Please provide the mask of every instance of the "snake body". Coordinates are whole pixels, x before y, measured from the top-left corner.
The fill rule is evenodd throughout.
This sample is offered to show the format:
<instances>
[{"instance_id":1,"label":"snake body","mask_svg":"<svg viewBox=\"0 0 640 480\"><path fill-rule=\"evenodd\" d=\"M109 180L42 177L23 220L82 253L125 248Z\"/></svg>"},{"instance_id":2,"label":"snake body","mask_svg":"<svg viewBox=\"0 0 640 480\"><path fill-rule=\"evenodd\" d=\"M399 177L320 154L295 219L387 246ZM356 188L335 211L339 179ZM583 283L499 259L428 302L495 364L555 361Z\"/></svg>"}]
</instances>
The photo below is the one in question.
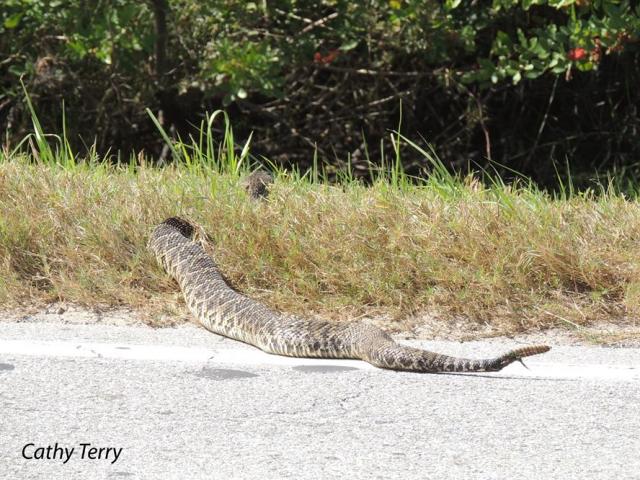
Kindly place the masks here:
<instances>
[{"instance_id":1,"label":"snake body","mask_svg":"<svg viewBox=\"0 0 640 480\"><path fill-rule=\"evenodd\" d=\"M471 372L498 371L513 362L529 356L547 352L550 348L544 345L528 346L512 350L495 358L478 360L459 358L398 344L387 334L375 326L360 321L344 323L330 322L314 319L304 319L275 312L263 304L238 293L227 284L214 261L205 251L201 244L194 240L195 227L181 218L172 217L159 224L150 235L149 247L163 267L179 284L189 309L202 325L211 332L250 344L268 353L296 357L305 357L361 359L377 367L395 370L430 373L447 372Z\"/></svg>"}]
</instances>

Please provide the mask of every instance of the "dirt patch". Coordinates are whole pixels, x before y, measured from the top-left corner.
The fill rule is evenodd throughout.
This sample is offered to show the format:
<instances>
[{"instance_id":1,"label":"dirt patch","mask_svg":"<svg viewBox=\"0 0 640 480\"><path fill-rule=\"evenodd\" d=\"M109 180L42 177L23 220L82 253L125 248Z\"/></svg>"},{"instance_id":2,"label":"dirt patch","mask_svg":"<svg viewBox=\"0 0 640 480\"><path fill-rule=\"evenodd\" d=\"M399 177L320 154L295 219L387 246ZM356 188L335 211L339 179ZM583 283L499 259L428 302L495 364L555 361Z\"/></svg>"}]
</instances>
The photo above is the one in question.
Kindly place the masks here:
<instances>
[{"instance_id":1,"label":"dirt patch","mask_svg":"<svg viewBox=\"0 0 640 480\"><path fill-rule=\"evenodd\" d=\"M458 320L442 319L435 315L425 313L408 317L400 321L384 316L361 319L393 334L397 339L412 340L436 340L464 342L490 338L508 338L522 343L560 345L604 345L618 347L640 347L640 320L625 320L619 324L601 323L588 327L582 327L570 325L527 333L509 334L487 324L474 324L462 318ZM137 311L132 309L107 307L89 309L85 307L63 303L54 303L44 307L24 307L20 309L0 311L0 322L5 321L28 323L53 323L68 324L132 326L151 325L155 327L173 326L186 323L196 323L186 311L154 314L152 319L149 313Z\"/></svg>"},{"instance_id":2,"label":"dirt patch","mask_svg":"<svg viewBox=\"0 0 640 480\"><path fill-rule=\"evenodd\" d=\"M73 324L98 324L123 326L128 325L141 325L149 323L144 315L127 308L102 308L88 309L83 307L61 303L56 303L43 307L24 307L17 309L0 312L0 321L10 321L24 323L50 323Z\"/></svg>"}]
</instances>

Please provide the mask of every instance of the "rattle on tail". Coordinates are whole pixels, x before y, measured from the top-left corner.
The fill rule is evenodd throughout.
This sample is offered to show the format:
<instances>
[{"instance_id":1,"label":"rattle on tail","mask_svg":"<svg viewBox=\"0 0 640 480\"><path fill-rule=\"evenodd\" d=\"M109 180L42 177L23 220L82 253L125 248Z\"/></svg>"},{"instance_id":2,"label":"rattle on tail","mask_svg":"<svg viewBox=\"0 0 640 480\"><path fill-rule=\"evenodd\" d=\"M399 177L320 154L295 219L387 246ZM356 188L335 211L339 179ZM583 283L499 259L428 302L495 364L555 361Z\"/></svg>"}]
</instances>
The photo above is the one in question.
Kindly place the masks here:
<instances>
[{"instance_id":1,"label":"rattle on tail","mask_svg":"<svg viewBox=\"0 0 640 480\"><path fill-rule=\"evenodd\" d=\"M550 351L550 346L540 345L517 348L495 358L477 360L454 357L398 344L387 334L376 327L362 322L336 323L313 319L303 319L281 314L233 290L225 281L215 263L198 242L194 241L195 227L181 218L172 217L159 224L153 231L149 240L149 247L163 267L179 284L190 310L204 327L215 333L253 345L268 353L298 357L341 358L364 360L377 367L394 370L429 373L452 372L477 372L498 371L516 361L522 362L522 358Z\"/></svg>"}]
</instances>

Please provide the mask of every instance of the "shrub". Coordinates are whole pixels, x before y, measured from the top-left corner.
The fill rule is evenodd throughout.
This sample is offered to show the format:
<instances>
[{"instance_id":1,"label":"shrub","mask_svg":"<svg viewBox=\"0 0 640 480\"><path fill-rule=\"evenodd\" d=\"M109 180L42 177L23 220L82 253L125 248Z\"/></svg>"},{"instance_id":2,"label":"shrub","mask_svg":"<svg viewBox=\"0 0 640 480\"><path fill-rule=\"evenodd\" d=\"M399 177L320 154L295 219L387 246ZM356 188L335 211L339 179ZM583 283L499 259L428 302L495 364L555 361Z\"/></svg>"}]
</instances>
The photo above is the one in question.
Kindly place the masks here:
<instances>
[{"instance_id":1,"label":"shrub","mask_svg":"<svg viewBox=\"0 0 640 480\"><path fill-rule=\"evenodd\" d=\"M226 107L246 137L253 130L257 151L278 162L308 166L316 148L321 159L339 167L349 163L357 172L368 173L371 163L394 151L387 134L400 124L405 134L433 142L447 164L459 169L474 164L485 167L489 158L545 181L555 175L554 161L570 160L575 171L634 165L639 154L637 101L640 18L637 2L600 0L496 0L489 2L414 0L368 0L363 2L288 0L245 2L213 0L85 1L5 0L0 18L0 124L14 138L21 138L29 126L17 80L24 75L41 117L52 130L60 127L60 99L65 96L72 140L92 144L95 138L99 151L144 149L160 154L160 139L144 112L145 106L162 111L162 123L175 134L188 135L206 111ZM425 167L418 157L404 165L409 172L420 174Z\"/></svg>"}]
</instances>

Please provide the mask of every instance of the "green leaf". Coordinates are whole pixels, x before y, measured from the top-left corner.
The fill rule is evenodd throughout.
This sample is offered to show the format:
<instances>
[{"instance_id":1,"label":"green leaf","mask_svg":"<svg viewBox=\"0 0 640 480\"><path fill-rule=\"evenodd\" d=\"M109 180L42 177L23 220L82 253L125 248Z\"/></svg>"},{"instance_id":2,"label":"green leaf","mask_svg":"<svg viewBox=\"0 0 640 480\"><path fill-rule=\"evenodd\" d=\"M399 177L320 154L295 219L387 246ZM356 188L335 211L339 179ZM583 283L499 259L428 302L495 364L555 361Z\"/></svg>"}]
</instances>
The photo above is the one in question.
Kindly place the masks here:
<instances>
[{"instance_id":1,"label":"green leaf","mask_svg":"<svg viewBox=\"0 0 640 480\"><path fill-rule=\"evenodd\" d=\"M13 75L17 77L19 77L25 73L27 71L23 65L15 65L15 64L9 66L8 71Z\"/></svg>"},{"instance_id":2,"label":"green leaf","mask_svg":"<svg viewBox=\"0 0 640 480\"><path fill-rule=\"evenodd\" d=\"M341 51L349 51L354 49L358 45L360 41L356 39L355 39L341 45L340 48Z\"/></svg>"},{"instance_id":3,"label":"green leaf","mask_svg":"<svg viewBox=\"0 0 640 480\"><path fill-rule=\"evenodd\" d=\"M12 29L17 27L18 26L23 15L21 11L10 16L4 21L3 26L8 29Z\"/></svg>"},{"instance_id":4,"label":"green leaf","mask_svg":"<svg viewBox=\"0 0 640 480\"><path fill-rule=\"evenodd\" d=\"M522 77L520 72L518 71L513 75L512 80L514 85L519 83L521 81Z\"/></svg>"},{"instance_id":5,"label":"green leaf","mask_svg":"<svg viewBox=\"0 0 640 480\"><path fill-rule=\"evenodd\" d=\"M518 28L517 33L517 34L520 44L526 48L528 46L528 42L526 37L522 29Z\"/></svg>"}]
</instances>

